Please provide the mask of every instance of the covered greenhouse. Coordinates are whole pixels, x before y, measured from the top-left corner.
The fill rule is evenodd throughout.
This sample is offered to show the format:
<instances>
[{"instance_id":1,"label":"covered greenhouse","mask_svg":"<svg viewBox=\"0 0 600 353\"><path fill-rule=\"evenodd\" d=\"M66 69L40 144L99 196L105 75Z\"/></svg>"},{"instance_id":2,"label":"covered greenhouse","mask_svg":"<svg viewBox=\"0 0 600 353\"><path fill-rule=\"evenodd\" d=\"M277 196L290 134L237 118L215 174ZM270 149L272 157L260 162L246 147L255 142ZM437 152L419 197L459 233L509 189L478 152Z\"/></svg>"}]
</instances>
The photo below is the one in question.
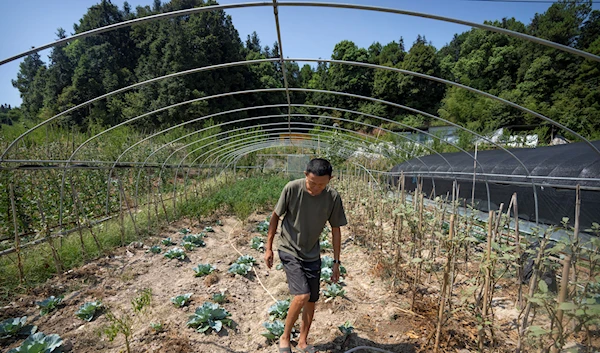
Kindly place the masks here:
<instances>
[{"instance_id":1,"label":"covered greenhouse","mask_svg":"<svg viewBox=\"0 0 600 353\"><path fill-rule=\"evenodd\" d=\"M483 23L391 7L331 2L281 1L226 3L199 0L160 2L134 9L126 2L122 10L106 0L90 8L68 36L59 30L59 39L1 60L0 68L23 58L14 84L24 101L19 109L0 109L0 183L4 191L0 205L0 348L20 353L37 344L48 352L276 352L291 299L281 265L269 269L263 260L270 217L285 184L303 176L308 161L318 156L330 160L334 169L330 184L341 196L349 224L342 228L340 282L333 279L332 227L324 227L319 242L321 254L320 294L310 340L320 352L594 352L600 350L600 125L597 114L600 109L600 11L592 9L592 2L560 0L526 26L513 18ZM439 51L420 34L407 52L403 40L364 49L345 39L335 46L331 59L287 56L299 39L287 38L283 26L295 24L300 13L307 14L308 27L318 31L317 15L344 20L349 27L366 15L396 24L409 19L462 26L464 31ZM248 18L268 14L276 40L272 48L261 46L256 31L243 43L229 13ZM532 126L541 142L539 147L513 148L489 136L494 129L510 125ZM542 147L557 133L573 143ZM431 131L448 126L460 136L455 140ZM52 49L48 66L40 59L39 52Z\"/></svg>"}]
</instances>

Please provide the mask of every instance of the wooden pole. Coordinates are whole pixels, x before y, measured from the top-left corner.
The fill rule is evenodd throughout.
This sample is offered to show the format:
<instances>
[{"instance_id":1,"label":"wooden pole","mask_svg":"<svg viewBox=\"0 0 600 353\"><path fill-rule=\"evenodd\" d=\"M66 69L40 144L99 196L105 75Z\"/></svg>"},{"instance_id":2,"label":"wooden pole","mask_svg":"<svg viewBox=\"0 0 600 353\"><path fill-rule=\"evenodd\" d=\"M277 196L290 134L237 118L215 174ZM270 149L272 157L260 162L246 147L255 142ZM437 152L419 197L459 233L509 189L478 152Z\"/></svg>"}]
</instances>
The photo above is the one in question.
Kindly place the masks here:
<instances>
[{"instance_id":1,"label":"wooden pole","mask_svg":"<svg viewBox=\"0 0 600 353\"><path fill-rule=\"evenodd\" d=\"M551 348L551 353L556 353L561 350L564 343L562 339L563 323L562 323L564 312L561 308L561 304L566 302L567 298L569 283L569 273L572 265L573 257L573 251L576 249L572 249L565 257L563 261L563 268L557 305L556 314L557 331L554 335L555 342ZM576 195L575 218L573 242L576 245L579 231L580 223L579 225L581 203L580 192L580 185L577 183L576 190Z\"/></svg>"},{"instance_id":2,"label":"wooden pole","mask_svg":"<svg viewBox=\"0 0 600 353\"><path fill-rule=\"evenodd\" d=\"M513 194L514 201L513 205L513 209L515 225L515 234L516 250L518 259L517 272L518 289L517 296L517 305L520 309L522 306L522 292L523 270L523 265L521 261L522 254L521 250L520 237L519 227L518 206L518 202L517 193Z\"/></svg>"},{"instance_id":3,"label":"wooden pole","mask_svg":"<svg viewBox=\"0 0 600 353\"><path fill-rule=\"evenodd\" d=\"M440 303L439 305L436 332L434 347L434 353L438 353L441 333L441 327L444 320L444 313L446 301L450 299L447 295L449 284L449 280L451 268L452 257L452 253L454 230L455 215L451 213L450 221L450 225L448 243L447 260L444 272L441 292L440 293Z\"/></svg>"},{"instance_id":4,"label":"wooden pole","mask_svg":"<svg viewBox=\"0 0 600 353\"><path fill-rule=\"evenodd\" d=\"M13 221L15 237L15 249L17 256L17 263L19 274L19 279L21 284L25 283L24 282L24 274L21 254L20 245L20 239L18 231L17 218L17 214L15 201L14 190L14 186L11 182L9 186L11 206L13 215Z\"/></svg>"},{"instance_id":5,"label":"wooden pole","mask_svg":"<svg viewBox=\"0 0 600 353\"><path fill-rule=\"evenodd\" d=\"M119 178L119 184L120 192L124 201L129 214L133 224L136 235L138 235L140 234L137 227L135 220L128 203L121 180Z\"/></svg>"},{"instance_id":6,"label":"wooden pole","mask_svg":"<svg viewBox=\"0 0 600 353\"><path fill-rule=\"evenodd\" d=\"M57 251L55 247L53 238L51 234L49 226L46 221L45 214L41 206L39 199L36 201L40 214L46 237L48 240L49 245L51 249L57 273L63 273L63 269L61 261Z\"/></svg>"},{"instance_id":7,"label":"wooden pole","mask_svg":"<svg viewBox=\"0 0 600 353\"><path fill-rule=\"evenodd\" d=\"M493 238L494 217L495 213L491 210L489 211L486 253L485 274L485 278L483 290L482 320L483 320L481 327L483 327L479 331L479 340L478 344L480 353L483 349L485 338L485 322L487 321L488 311L488 304L490 299L491 267L491 253Z\"/></svg>"}]
</instances>

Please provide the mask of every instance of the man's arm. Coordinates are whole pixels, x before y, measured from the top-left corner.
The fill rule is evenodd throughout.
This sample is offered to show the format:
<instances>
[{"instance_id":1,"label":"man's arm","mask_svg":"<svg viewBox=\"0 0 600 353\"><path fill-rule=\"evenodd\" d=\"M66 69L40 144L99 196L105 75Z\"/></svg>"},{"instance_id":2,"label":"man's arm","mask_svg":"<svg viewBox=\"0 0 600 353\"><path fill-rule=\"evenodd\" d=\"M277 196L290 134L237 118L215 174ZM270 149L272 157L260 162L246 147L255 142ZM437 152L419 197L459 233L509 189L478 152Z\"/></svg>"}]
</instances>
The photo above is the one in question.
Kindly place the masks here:
<instances>
[{"instance_id":1,"label":"man's arm","mask_svg":"<svg viewBox=\"0 0 600 353\"><path fill-rule=\"evenodd\" d=\"M273 253L272 249L274 238L277 230L279 219L279 217L274 211L271 216L267 236L267 241L265 253L264 258L266 264L269 269L273 266Z\"/></svg>"},{"instance_id":2,"label":"man's arm","mask_svg":"<svg viewBox=\"0 0 600 353\"><path fill-rule=\"evenodd\" d=\"M334 260L338 260L333 264L333 270L332 281L337 284L340 274L339 268L340 264L339 264L341 248L341 231L340 227L332 227L332 239L334 254Z\"/></svg>"}]
</instances>

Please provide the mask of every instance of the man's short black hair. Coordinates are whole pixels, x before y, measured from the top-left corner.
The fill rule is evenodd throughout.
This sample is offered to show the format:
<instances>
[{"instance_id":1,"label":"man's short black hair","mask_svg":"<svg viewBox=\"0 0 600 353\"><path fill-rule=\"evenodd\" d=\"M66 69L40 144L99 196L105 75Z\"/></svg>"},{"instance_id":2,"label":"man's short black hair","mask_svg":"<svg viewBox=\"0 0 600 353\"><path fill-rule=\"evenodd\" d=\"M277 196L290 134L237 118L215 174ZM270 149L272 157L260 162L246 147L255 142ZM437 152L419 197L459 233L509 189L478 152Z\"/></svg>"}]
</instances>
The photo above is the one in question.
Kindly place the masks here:
<instances>
[{"instance_id":1,"label":"man's short black hair","mask_svg":"<svg viewBox=\"0 0 600 353\"><path fill-rule=\"evenodd\" d=\"M315 158L310 161L307 165L306 170L307 173L311 173L317 176L322 176L327 175L332 176L333 167L330 162L325 159L321 158Z\"/></svg>"}]
</instances>

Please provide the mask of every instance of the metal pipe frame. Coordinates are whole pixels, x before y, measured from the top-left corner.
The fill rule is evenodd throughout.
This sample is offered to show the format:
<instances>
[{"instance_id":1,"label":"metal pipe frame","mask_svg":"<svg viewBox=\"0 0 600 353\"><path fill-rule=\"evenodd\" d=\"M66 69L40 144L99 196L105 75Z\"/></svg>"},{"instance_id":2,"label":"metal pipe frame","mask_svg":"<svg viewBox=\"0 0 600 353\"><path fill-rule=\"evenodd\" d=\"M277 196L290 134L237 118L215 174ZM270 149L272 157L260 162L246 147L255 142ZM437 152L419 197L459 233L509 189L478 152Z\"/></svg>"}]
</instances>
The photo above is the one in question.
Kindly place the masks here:
<instances>
[{"instance_id":1,"label":"metal pipe frame","mask_svg":"<svg viewBox=\"0 0 600 353\"><path fill-rule=\"evenodd\" d=\"M275 0L271 3L261 2L209 6L154 15L114 24L82 33L35 48L1 61L1 65L41 50L60 45L78 39L145 22L210 11L250 7L273 6L280 51L280 58L255 60L214 65L171 74L145 81L102 95L63 112L37 125L24 133L13 141L0 156L0 163L16 143L32 131L55 120L59 117L103 98L167 78L221 68L267 62L279 62L281 66L288 105L288 128L291 133L291 110L290 91L309 91L325 93L341 94L382 103L415 112L414 108L405 107L373 98L338 92L298 89L290 88L287 82L287 75L285 67L285 62L327 62L331 64L353 65L398 72L462 88L491 99L496 100L534 116L573 134L585 142L600 156L600 151L588 140L584 138L576 132L557 122L540 114L511 102L474 88L431 76L399 69L377 65L337 60L311 59L284 59L278 15L278 6L291 6L318 7L354 9L389 13L412 16L460 24L511 36L550 47L577 55L593 61L600 61L600 57L589 53L528 35L488 25L475 23L436 15L379 7L361 5L306 2L292 2L280 3ZM116 125L89 139L78 147L66 164L61 189L61 213L60 217L62 221L62 209L64 182L64 176L68 166L77 151L90 141L102 134L133 120L129 120ZM438 117L431 116L438 119L489 142L489 140L473 131ZM501 149L510 154L523 166L529 176L529 172L522 162L517 157L501 146L493 144ZM537 194L535 190L535 184L532 179L534 194L537 204ZM152 112L137 117L141 118Z\"/></svg>"}]
</instances>

